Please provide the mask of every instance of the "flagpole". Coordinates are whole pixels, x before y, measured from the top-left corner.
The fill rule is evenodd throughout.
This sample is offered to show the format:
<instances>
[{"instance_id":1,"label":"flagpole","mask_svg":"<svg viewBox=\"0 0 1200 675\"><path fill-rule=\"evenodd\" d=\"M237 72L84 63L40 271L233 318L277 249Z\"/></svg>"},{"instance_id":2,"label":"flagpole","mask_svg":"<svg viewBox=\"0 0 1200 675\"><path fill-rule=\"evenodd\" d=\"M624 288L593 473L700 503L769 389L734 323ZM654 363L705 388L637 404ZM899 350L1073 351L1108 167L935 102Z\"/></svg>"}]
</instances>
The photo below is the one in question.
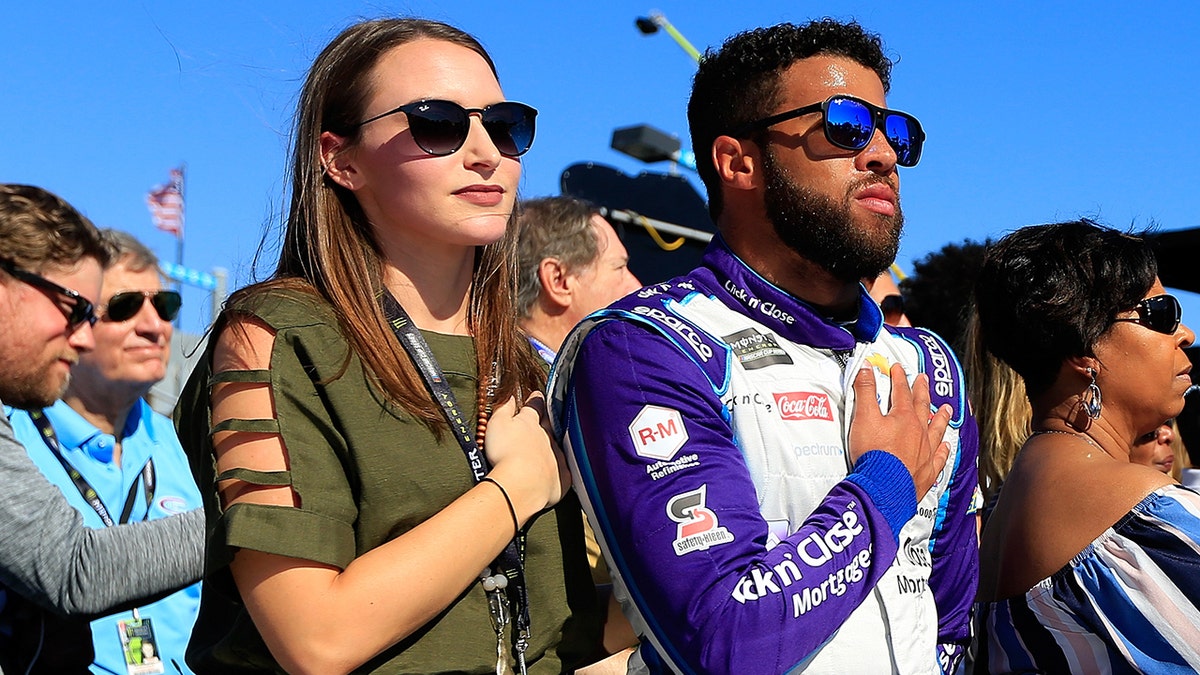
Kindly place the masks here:
<instances>
[{"instance_id":1,"label":"flagpole","mask_svg":"<svg viewBox=\"0 0 1200 675\"><path fill-rule=\"evenodd\" d=\"M180 194L181 204L180 227L177 236L176 258L175 262L178 267L182 268L184 259L184 229L186 226L186 206L187 202L185 193L186 185L186 163L181 163L179 170L180 172ZM182 282L176 279L176 290L182 292Z\"/></svg>"}]
</instances>

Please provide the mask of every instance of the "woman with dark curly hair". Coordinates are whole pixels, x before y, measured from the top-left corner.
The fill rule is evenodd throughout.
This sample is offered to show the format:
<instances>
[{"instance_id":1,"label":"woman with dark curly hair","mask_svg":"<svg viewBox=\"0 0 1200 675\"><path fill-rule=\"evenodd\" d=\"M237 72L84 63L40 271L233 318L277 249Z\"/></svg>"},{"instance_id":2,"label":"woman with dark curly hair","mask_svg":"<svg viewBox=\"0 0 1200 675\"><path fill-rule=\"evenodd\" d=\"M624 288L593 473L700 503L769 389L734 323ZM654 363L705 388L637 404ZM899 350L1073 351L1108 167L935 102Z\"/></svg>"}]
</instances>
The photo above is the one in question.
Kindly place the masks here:
<instances>
[{"instance_id":1,"label":"woman with dark curly hair","mask_svg":"<svg viewBox=\"0 0 1200 675\"><path fill-rule=\"evenodd\" d=\"M1200 662L1200 496L1152 468L1129 461L1133 443L1182 411L1191 366L1184 350L1196 337L1181 321L1180 304L1158 281L1156 262L1147 240L1084 221L1027 227L1006 236L989 250L976 287L981 332L987 349L1023 376L1033 412L1032 435L1018 454L982 536L977 631L981 642L978 666L988 672L1097 673L1106 672L1196 672Z\"/></svg>"}]
</instances>

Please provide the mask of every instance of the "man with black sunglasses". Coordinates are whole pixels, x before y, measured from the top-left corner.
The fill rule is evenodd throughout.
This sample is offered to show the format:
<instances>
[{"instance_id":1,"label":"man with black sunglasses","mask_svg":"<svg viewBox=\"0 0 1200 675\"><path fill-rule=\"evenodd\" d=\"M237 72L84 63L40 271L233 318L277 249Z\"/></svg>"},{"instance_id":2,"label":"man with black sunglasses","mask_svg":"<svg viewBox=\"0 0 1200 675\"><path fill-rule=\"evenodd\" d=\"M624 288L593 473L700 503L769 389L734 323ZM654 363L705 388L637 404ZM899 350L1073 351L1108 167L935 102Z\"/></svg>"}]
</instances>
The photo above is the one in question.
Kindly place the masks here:
<instances>
[{"instance_id":1,"label":"man with black sunglasses","mask_svg":"<svg viewBox=\"0 0 1200 675\"><path fill-rule=\"evenodd\" d=\"M100 295L103 266L111 255L94 226L61 198L33 186L0 184L0 398L5 414L0 423L0 669L12 672L81 672L93 659L88 621L93 615L197 581L203 570L203 513L198 510L156 521L98 529L86 527L80 513L68 500L73 493L49 483L13 434L8 417L49 406L62 395L74 366L96 348L94 302ZM62 465L51 468L64 476L69 475Z\"/></svg>"},{"instance_id":2,"label":"man with black sunglasses","mask_svg":"<svg viewBox=\"0 0 1200 675\"><path fill-rule=\"evenodd\" d=\"M954 671L966 649L978 561L973 504L978 434L965 402L961 372L946 342L922 329L888 327L860 281L884 272L896 255L902 224L897 167L916 165L926 136L915 117L886 107L891 65L878 38L857 25L828 19L801 26L786 24L739 34L701 60L688 109L694 148L719 233L693 272L634 293L584 322L564 343L549 384L553 414L579 492L613 573L615 591L642 642L633 658L653 672L766 673L930 673Z\"/></svg>"},{"instance_id":3,"label":"man with black sunglasses","mask_svg":"<svg viewBox=\"0 0 1200 675\"><path fill-rule=\"evenodd\" d=\"M157 256L130 234L108 228L100 233L113 258L104 271L93 330L94 348L80 355L63 398L53 405L39 410L14 411L10 418L15 433L44 474L59 487L83 517L86 525L99 529L125 523L153 520L201 508L203 502L170 419L153 411L145 398L166 373L174 321L181 305L179 292L164 289ZM125 626L135 625L142 644L149 644L161 662L177 662L185 674L184 655L199 605L200 582L155 601L97 618L91 622L96 670L123 673L132 666Z\"/></svg>"}]
</instances>

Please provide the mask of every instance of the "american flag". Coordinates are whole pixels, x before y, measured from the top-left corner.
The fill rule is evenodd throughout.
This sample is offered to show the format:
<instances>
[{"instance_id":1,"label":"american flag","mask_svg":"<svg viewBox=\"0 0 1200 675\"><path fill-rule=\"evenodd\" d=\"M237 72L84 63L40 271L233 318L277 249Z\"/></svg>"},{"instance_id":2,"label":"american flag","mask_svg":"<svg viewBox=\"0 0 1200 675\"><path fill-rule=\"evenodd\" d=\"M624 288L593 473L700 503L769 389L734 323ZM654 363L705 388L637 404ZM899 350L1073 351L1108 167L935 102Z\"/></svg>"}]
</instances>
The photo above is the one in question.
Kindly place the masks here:
<instances>
[{"instance_id":1,"label":"american flag","mask_svg":"<svg viewBox=\"0 0 1200 675\"><path fill-rule=\"evenodd\" d=\"M170 181L151 190L147 195L147 202L154 225L159 229L172 234L179 238L183 237L184 215L183 182L183 172L181 168L176 168L170 170Z\"/></svg>"}]
</instances>

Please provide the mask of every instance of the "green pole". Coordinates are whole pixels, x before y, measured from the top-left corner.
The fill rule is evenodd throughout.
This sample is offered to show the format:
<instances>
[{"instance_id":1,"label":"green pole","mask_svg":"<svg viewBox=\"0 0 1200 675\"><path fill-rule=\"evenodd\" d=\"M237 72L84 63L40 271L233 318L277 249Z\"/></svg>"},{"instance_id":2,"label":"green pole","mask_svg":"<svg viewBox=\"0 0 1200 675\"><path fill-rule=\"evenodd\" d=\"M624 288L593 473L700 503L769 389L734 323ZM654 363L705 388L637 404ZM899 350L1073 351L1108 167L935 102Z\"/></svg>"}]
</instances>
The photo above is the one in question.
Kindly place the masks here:
<instances>
[{"instance_id":1,"label":"green pole","mask_svg":"<svg viewBox=\"0 0 1200 675\"><path fill-rule=\"evenodd\" d=\"M652 19L666 30L667 33L675 40L677 44L695 60L699 62L701 54L673 25L669 23L663 14L652 15Z\"/></svg>"}]
</instances>

